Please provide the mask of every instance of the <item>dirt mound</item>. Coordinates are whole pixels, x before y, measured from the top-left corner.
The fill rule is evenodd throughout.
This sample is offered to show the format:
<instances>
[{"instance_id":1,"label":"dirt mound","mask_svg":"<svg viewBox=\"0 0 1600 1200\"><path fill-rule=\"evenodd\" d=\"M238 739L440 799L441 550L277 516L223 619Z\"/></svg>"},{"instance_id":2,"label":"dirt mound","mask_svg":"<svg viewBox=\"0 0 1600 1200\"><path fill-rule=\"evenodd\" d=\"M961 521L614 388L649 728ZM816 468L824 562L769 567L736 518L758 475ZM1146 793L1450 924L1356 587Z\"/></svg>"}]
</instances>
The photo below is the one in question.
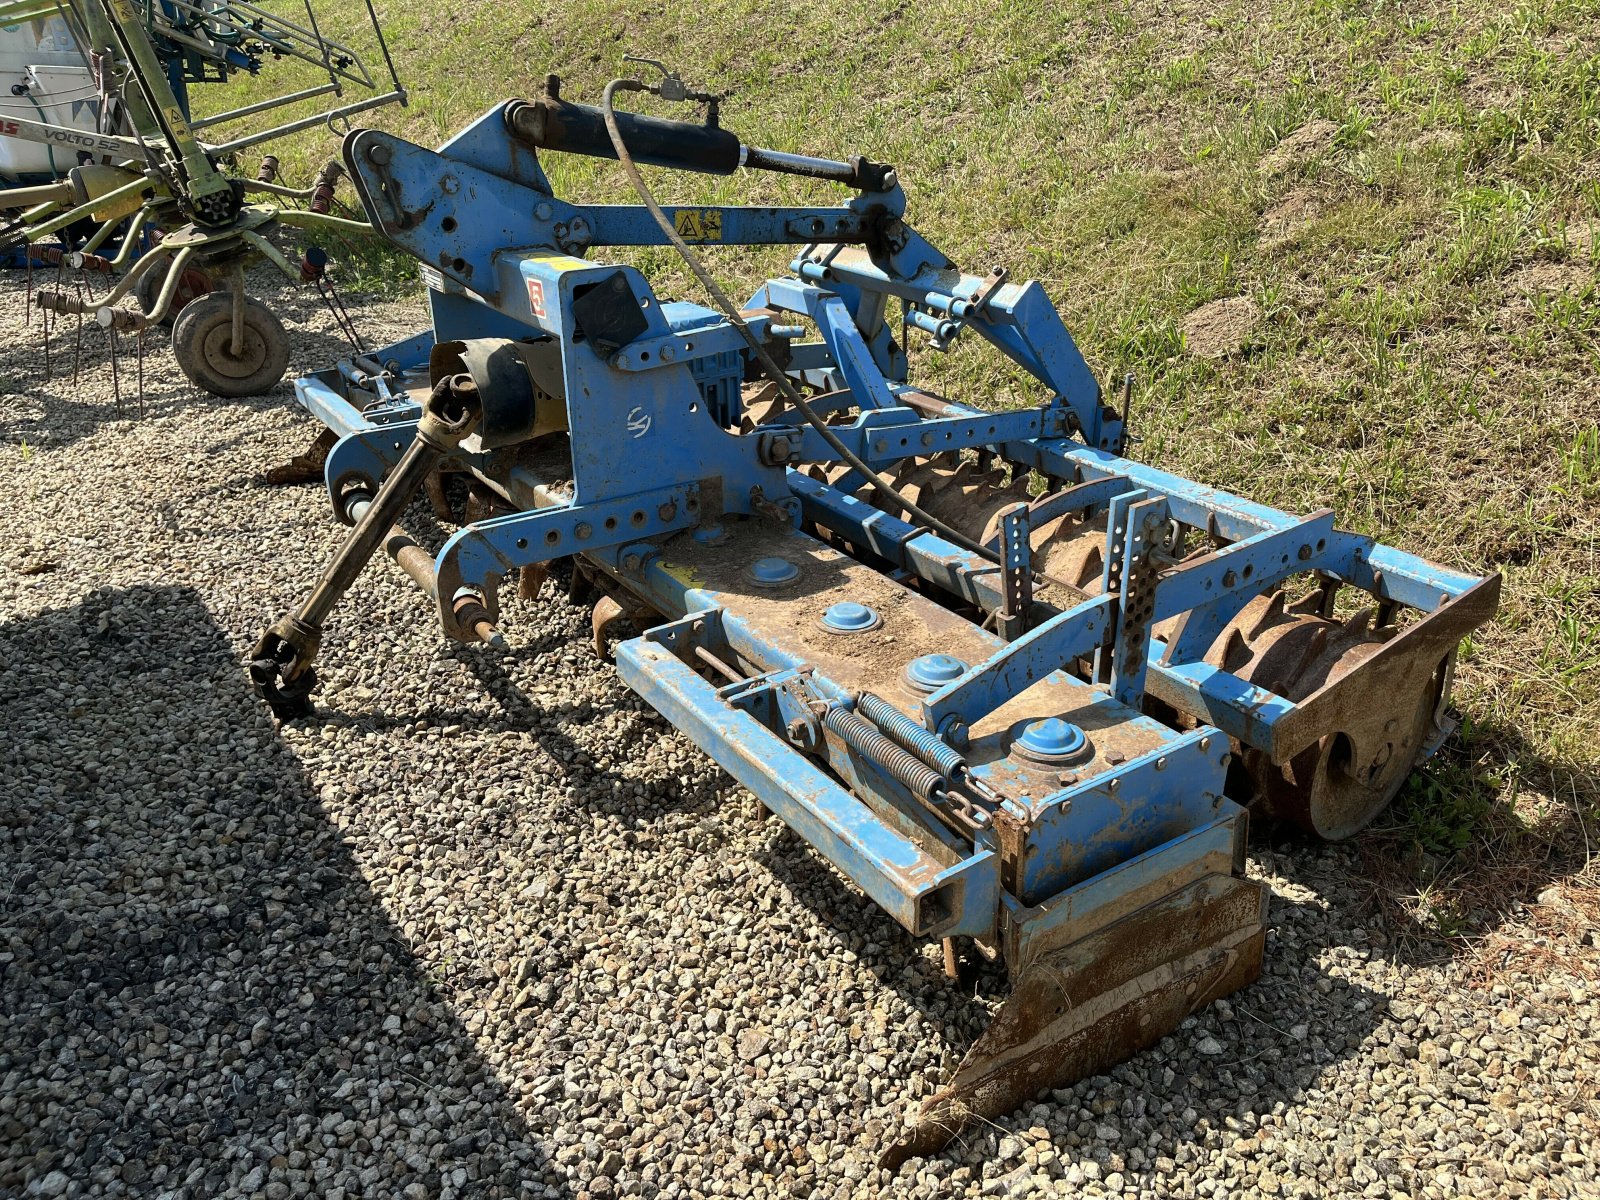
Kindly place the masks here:
<instances>
[{"instance_id":1,"label":"dirt mound","mask_svg":"<svg viewBox=\"0 0 1600 1200\"><path fill-rule=\"evenodd\" d=\"M1319 196L1308 189L1296 189L1263 213L1260 228L1260 241L1264 248L1273 249L1281 247L1292 241L1321 214L1322 206Z\"/></svg>"},{"instance_id":2,"label":"dirt mound","mask_svg":"<svg viewBox=\"0 0 1600 1200\"><path fill-rule=\"evenodd\" d=\"M1496 321L1503 328L1511 328L1526 323L1533 312L1536 299L1542 296L1561 297L1577 297L1595 284L1595 274L1591 267L1570 263L1538 262L1522 267L1505 276L1500 282L1505 301L1496 313Z\"/></svg>"},{"instance_id":3,"label":"dirt mound","mask_svg":"<svg viewBox=\"0 0 1600 1200\"><path fill-rule=\"evenodd\" d=\"M1212 301L1191 312L1181 323L1186 349L1198 357L1214 360L1225 359L1246 349L1261 321L1261 310L1253 298L1240 296Z\"/></svg>"},{"instance_id":4,"label":"dirt mound","mask_svg":"<svg viewBox=\"0 0 1600 1200\"><path fill-rule=\"evenodd\" d=\"M1564 232L1565 240L1573 259L1579 263L1590 260L1593 254L1596 236L1600 231L1600 219L1569 223Z\"/></svg>"},{"instance_id":5,"label":"dirt mound","mask_svg":"<svg viewBox=\"0 0 1600 1200\"><path fill-rule=\"evenodd\" d=\"M1339 128L1338 124L1325 119L1317 119L1310 122L1285 137L1260 160L1258 171L1262 177L1269 178L1283 173L1293 167L1316 158L1331 148Z\"/></svg>"}]
</instances>

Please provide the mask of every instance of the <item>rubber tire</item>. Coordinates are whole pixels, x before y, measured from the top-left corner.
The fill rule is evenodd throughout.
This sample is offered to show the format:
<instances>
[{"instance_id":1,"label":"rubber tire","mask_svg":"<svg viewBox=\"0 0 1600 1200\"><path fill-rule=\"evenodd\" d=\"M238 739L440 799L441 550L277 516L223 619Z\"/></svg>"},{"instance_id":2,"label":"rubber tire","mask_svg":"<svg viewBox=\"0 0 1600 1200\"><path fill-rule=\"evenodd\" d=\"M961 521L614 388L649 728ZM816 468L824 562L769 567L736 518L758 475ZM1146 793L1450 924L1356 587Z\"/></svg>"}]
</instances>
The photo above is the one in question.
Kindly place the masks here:
<instances>
[{"instance_id":1,"label":"rubber tire","mask_svg":"<svg viewBox=\"0 0 1600 1200\"><path fill-rule=\"evenodd\" d=\"M193 383L214 395L233 398L264 394L282 380L288 367L289 340L282 324L264 304L247 296L244 301L245 357L235 361L228 352L231 333L233 294L222 290L197 298L184 308L173 323L172 350L179 367Z\"/></svg>"},{"instance_id":2,"label":"rubber tire","mask_svg":"<svg viewBox=\"0 0 1600 1200\"><path fill-rule=\"evenodd\" d=\"M217 283L205 272L193 266L184 271L168 312L158 323L162 326L170 329L181 312L196 299L219 290ZM158 266L141 276L134 289L141 308L146 312L153 308L166 277L167 271ZM192 285L204 284L202 289Z\"/></svg>"}]
</instances>

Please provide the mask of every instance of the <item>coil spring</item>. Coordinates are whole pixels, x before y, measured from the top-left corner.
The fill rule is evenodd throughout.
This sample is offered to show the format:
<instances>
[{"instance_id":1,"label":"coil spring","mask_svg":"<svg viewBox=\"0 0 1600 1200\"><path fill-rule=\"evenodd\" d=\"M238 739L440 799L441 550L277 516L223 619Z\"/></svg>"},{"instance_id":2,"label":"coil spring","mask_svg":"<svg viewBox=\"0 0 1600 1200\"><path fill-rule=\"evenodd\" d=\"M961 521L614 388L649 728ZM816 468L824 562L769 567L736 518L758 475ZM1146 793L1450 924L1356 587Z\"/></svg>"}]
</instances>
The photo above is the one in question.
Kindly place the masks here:
<instances>
[{"instance_id":1,"label":"coil spring","mask_svg":"<svg viewBox=\"0 0 1600 1200\"><path fill-rule=\"evenodd\" d=\"M965 757L933 733L925 729L885 700L869 692L863 692L856 705L859 713L878 727L891 739L923 761L932 765L946 779L952 779L965 770Z\"/></svg>"},{"instance_id":2,"label":"coil spring","mask_svg":"<svg viewBox=\"0 0 1600 1200\"><path fill-rule=\"evenodd\" d=\"M828 709L823 718L824 724L855 750L871 760L922 800L932 800L944 778L934 769L889 739L872 724L842 706L835 706Z\"/></svg>"}]
</instances>

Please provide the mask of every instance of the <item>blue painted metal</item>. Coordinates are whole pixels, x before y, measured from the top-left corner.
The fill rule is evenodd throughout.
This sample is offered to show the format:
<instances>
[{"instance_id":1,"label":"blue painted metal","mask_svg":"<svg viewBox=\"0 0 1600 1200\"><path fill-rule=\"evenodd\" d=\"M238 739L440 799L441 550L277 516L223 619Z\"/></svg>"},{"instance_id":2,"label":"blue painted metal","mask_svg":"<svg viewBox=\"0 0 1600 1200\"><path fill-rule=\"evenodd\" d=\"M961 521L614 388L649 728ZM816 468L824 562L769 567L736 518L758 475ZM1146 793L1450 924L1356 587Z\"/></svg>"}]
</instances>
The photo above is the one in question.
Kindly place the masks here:
<instances>
[{"instance_id":1,"label":"blue painted metal","mask_svg":"<svg viewBox=\"0 0 1600 1200\"><path fill-rule=\"evenodd\" d=\"M821 619L823 627L837 633L845 634L864 632L874 628L881 624L881 617L870 607L855 602L845 601L830 606L824 613Z\"/></svg>"},{"instance_id":2,"label":"blue painted metal","mask_svg":"<svg viewBox=\"0 0 1600 1200\"><path fill-rule=\"evenodd\" d=\"M914 659L906 667L904 675L913 688L920 692L931 693L961 677L969 668L968 664L950 655L936 653Z\"/></svg>"},{"instance_id":3,"label":"blue painted metal","mask_svg":"<svg viewBox=\"0 0 1600 1200\"><path fill-rule=\"evenodd\" d=\"M456 452L453 462L521 511L464 526L436 557L433 591L445 631L467 640L454 607L497 618L499 582L508 572L572 554L605 590L665 621L616 648L620 676L916 936L973 936L1002 949L1011 969L1071 970L1079 981L1107 962L1138 965L1101 995L1075 987L1112 1014L1045 1012L1033 1026L1144 1044L1208 996L1246 983L1260 964L1264 892L1243 882L1245 813L1223 793L1236 743L1277 764L1343 726L1367 683L1447 660L1463 628L1492 614L1498 583L1448 571L1333 526L1331 514L1290 515L1119 456L1126 433L1040 284L965 273L904 223L905 196L892 178L831 208L668 207L669 220L692 242L794 245L789 277L766 281L745 304L741 320L826 416L831 432L881 477L970 453L1012 468L1009 500L969 514L999 561L908 522L798 414L744 391L760 376L740 332L724 313L659 297L635 267L603 261L604 246L663 244L663 235L642 207L584 205L557 198L537 152L509 136L502 104L434 152L371 130L347 138L345 158L383 233L424 263L433 330L376 354L298 383L299 400L340 437L327 459L330 494L374 487L414 437L435 343L494 337L528 348L529 389L483 401L533 407L544 430L565 425L565 439ZM1299 576L1333 581L1425 613L1350 673L1294 701L1215 665L1215 649L1262 591ZM944 350L970 332L1042 385L1039 405L993 414L912 387L904 337L929 335ZM1052 527L1095 545L1072 583L1045 578ZM1150 929L1149 916L1192 899L1228 928ZM1034 1041L1016 1038L1019 1078L997 1084L995 1095L1036 1092ZM1030 470L1045 478L1047 495L1028 504ZM1118 930L1138 929L1138 945L1117 945ZM1097 946L1095 962L1057 957Z\"/></svg>"},{"instance_id":4,"label":"blue painted metal","mask_svg":"<svg viewBox=\"0 0 1600 1200\"><path fill-rule=\"evenodd\" d=\"M1031 757L1064 762L1078 757L1089 745L1087 737L1081 727L1054 717L1028 722L1016 744Z\"/></svg>"},{"instance_id":5,"label":"blue painted metal","mask_svg":"<svg viewBox=\"0 0 1600 1200\"><path fill-rule=\"evenodd\" d=\"M794 563L781 557L771 556L759 559L752 563L749 569L751 581L759 586L774 587L787 583L798 577L799 569Z\"/></svg>"},{"instance_id":6,"label":"blue painted metal","mask_svg":"<svg viewBox=\"0 0 1600 1200\"><path fill-rule=\"evenodd\" d=\"M793 413L746 410L742 389L757 374L743 339L721 312L658 297L637 268L601 260L603 247L662 245L662 234L642 207L585 205L557 198L537 152L508 136L502 104L434 152L370 129L347 139L346 160L384 235L424 263L433 330L378 352L379 376L351 366L300 381L299 400L341 438L327 460L330 493L381 480L413 436L433 344L488 336L545 348L547 402L563 405L570 456L552 477L516 449L457 453L455 462L525 510L466 526L435 559L441 623L460 638L452 601L467 592L496 616L498 583L509 571L569 555L669 620L617 649L622 677L913 932L997 937L1025 962L1124 907L1242 867L1243 815L1223 794L1231 738L1276 757L1317 734L1349 689L1294 703L1202 661L1220 634L1264 587L1315 572L1427 612L1447 612L1479 582L1334 528L1330 514L1289 515L1116 455L1126 432L1040 285L963 272L907 225L898 182L823 207L668 207L674 225L698 243L793 245L790 277L766 281L743 307L746 326L816 397L833 433L874 469L978 449L1051 480L1053 493L1000 521L1014 595L1052 598L1010 614L997 564L879 508L858 472L807 473L834 465L835 452ZM942 348L970 330L1043 386L1039 405L994 414L917 391L899 335L931 334ZM1032 577L1040 557L1029 535L1068 515L1105 522L1102 592L1078 599ZM928 596L1005 616L1007 641ZM1176 729L1143 713L1147 691L1197 720ZM1213 538L1211 552L1176 554L1172 525ZM714 687L695 668L743 679ZM815 525L839 541L833 546L799 531Z\"/></svg>"},{"instance_id":7,"label":"blue painted metal","mask_svg":"<svg viewBox=\"0 0 1600 1200\"><path fill-rule=\"evenodd\" d=\"M1115 606L1114 596L1094 597L1042 624L1011 643L1002 646L983 661L970 668L964 675L931 694L921 703L925 727L938 731L952 718L968 727L1047 677L1063 672L1066 666L1100 646L1107 632L1109 617Z\"/></svg>"},{"instance_id":8,"label":"blue painted metal","mask_svg":"<svg viewBox=\"0 0 1600 1200\"><path fill-rule=\"evenodd\" d=\"M1245 852L1246 818L1236 806L1225 802L1217 817L1039 901L1033 907L1004 892L1000 900L1007 914L1005 956L1013 971L1021 971L1059 946L1071 944L1114 923L1116 919L1208 876L1226 876L1240 870Z\"/></svg>"},{"instance_id":9,"label":"blue painted metal","mask_svg":"<svg viewBox=\"0 0 1600 1200\"><path fill-rule=\"evenodd\" d=\"M707 753L895 918L912 931L927 936L991 935L998 906L998 864L994 853L983 848L951 866L942 863L909 838L898 834L828 775L799 756L755 718L720 699L714 689L672 653L641 637L624 643L617 650L618 669L625 682L682 729Z\"/></svg>"}]
</instances>

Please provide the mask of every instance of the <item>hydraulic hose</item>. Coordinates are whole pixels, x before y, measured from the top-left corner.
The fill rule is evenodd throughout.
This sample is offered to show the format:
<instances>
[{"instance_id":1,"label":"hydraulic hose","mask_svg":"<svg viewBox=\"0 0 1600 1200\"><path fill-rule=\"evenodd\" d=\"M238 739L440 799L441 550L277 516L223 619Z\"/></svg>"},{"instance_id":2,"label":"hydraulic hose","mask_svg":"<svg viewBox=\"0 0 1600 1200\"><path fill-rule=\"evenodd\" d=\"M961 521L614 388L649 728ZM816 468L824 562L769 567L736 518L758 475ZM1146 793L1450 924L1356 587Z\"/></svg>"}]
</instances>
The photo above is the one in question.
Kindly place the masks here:
<instances>
[{"instance_id":1,"label":"hydraulic hose","mask_svg":"<svg viewBox=\"0 0 1600 1200\"><path fill-rule=\"evenodd\" d=\"M857 455L819 417L758 338L750 331L735 305L713 277L696 252L683 240L656 200L629 153L619 127L614 107L616 91L650 91L648 86L637 80L616 78L606 85L602 97L602 111L607 129L619 161L633 189L684 262L754 354L758 362L783 396L846 464L859 473L876 492L932 532L963 549L997 565L1002 563L998 553L924 511L887 483Z\"/></svg>"}]
</instances>

